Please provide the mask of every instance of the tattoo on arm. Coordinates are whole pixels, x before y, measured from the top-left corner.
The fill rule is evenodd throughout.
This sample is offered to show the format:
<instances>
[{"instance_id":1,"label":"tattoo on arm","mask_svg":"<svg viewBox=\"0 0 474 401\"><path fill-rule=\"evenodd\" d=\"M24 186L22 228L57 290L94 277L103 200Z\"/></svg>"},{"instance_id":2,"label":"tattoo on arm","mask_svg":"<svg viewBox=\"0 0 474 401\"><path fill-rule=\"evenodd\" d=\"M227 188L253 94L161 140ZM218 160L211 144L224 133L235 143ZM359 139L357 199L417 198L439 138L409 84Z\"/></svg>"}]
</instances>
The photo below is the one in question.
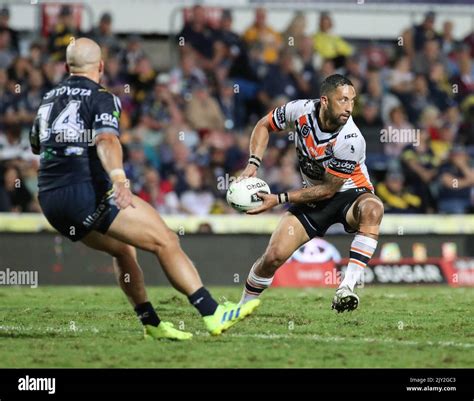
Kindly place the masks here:
<instances>
[{"instance_id":1,"label":"tattoo on arm","mask_svg":"<svg viewBox=\"0 0 474 401\"><path fill-rule=\"evenodd\" d=\"M320 200L327 199L331 197L338 191L345 181L345 179L326 172L324 175L322 184L307 188L295 191L290 192L290 203L309 203L314 202Z\"/></svg>"}]
</instances>

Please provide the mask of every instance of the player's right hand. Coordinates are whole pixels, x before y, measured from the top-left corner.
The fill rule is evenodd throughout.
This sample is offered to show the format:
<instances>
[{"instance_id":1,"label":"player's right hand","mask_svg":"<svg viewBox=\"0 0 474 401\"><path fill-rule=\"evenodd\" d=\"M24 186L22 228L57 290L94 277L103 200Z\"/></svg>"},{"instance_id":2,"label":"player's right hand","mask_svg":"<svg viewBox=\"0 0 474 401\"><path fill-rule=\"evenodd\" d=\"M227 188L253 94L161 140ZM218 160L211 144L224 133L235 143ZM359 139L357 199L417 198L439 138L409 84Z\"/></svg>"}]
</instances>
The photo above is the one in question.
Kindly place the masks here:
<instances>
[{"instance_id":1,"label":"player's right hand","mask_svg":"<svg viewBox=\"0 0 474 401\"><path fill-rule=\"evenodd\" d=\"M256 166L252 164L248 164L247 166L241 174L237 179L236 182L238 182L245 178L254 177L256 177L257 173L257 168Z\"/></svg>"},{"instance_id":2,"label":"player's right hand","mask_svg":"<svg viewBox=\"0 0 474 401\"><path fill-rule=\"evenodd\" d=\"M114 190L114 197L116 205L119 209L124 209L128 207L128 206L135 207L133 203L133 195L129 187L129 180L124 181L114 182L113 186Z\"/></svg>"}]
</instances>

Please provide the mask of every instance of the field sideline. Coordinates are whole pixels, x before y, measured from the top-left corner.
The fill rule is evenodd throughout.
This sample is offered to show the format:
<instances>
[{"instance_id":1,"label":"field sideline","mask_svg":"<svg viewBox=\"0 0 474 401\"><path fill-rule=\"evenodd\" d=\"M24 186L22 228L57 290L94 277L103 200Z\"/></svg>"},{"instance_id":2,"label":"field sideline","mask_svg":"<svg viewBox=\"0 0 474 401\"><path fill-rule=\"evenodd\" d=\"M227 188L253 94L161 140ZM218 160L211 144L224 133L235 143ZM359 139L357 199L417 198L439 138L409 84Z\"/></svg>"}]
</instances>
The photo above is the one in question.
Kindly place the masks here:
<instances>
[{"instance_id":1,"label":"field sideline","mask_svg":"<svg viewBox=\"0 0 474 401\"><path fill-rule=\"evenodd\" d=\"M262 298L263 303L254 315L231 329L221 337L210 337L205 331L199 316L183 297L169 287L149 287L149 295L163 320L170 320L176 325L183 324L196 335L191 342L144 342L141 337L141 327L125 298L118 287L45 287L36 288L0 287L0 367L154 367L158 368L179 367L383 367L474 367L474 321L472 317L474 290L436 286L408 287L368 287L358 290L361 297L361 308L351 314L337 314L330 310L333 289L271 289ZM237 300L240 295L240 287L210 287L217 297L227 296L229 300Z\"/></svg>"}]
</instances>

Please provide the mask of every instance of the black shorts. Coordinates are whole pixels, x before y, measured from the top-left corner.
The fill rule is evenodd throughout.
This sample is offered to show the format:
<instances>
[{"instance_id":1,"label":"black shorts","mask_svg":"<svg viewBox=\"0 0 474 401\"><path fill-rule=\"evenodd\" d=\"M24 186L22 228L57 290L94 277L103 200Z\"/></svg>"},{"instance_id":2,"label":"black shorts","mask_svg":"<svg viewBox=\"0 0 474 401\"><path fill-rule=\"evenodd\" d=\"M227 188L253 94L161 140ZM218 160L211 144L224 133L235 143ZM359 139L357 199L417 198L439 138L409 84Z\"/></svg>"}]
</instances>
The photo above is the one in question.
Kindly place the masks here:
<instances>
[{"instance_id":1,"label":"black shorts","mask_svg":"<svg viewBox=\"0 0 474 401\"><path fill-rule=\"evenodd\" d=\"M307 204L295 204L290 207L288 211L297 217L305 229L310 238L317 237L323 237L330 226L337 223L342 223L346 232L351 233L357 232L349 226L345 218L345 216L350 207L359 196L365 193L372 193L368 188L355 188L342 192L338 192L332 198L309 205Z\"/></svg>"},{"instance_id":2,"label":"black shorts","mask_svg":"<svg viewBox=\"0 0 474 401\"><path fill-rule=\"evenodd\" d=\"M72 241L79 241L90 232L94 230L104 234L106 233L119 211L113 199L113 190L110 183L94 184L89 181L58 188L46 191L40 192L38 196L39 202L45 216L51 225L63 235L67 237Z\"/></svg>"}]
</instances>

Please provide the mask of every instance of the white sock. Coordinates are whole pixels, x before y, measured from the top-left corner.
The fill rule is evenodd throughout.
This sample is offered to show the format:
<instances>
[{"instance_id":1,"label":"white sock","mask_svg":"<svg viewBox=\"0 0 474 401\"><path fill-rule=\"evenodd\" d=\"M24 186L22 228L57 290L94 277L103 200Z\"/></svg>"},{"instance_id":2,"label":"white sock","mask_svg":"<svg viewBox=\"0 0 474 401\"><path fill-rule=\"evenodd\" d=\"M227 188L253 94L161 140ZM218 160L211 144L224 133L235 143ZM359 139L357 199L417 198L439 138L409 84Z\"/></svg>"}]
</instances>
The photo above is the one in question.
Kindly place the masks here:
<instances>
[{"instance_id":1,"label":"white sock","mask_svg":"<svg viewBox=\"0 0 474 401\"><path fill-rule=\"evenodd\" d=\"M365 267L375 251L378 242L374 239L357 233L351 245L350 256L349 262L345 274L344 278L339 287L348 286L353 291L356 284L359 281Z\"/></svg>"},{"instance_id":2,"label":"white sock","mask_svg":"<svg viewBox=\"0 0 474 401\"><path fill-rule=\"evenodd\" d=\"M251 300L258 298L263 291L265 289L269 287L273 281L273 277L267 278L261 277L255 274L255 263L251 269L248 276L247 280L245 284L240 304L243 304Z\"/></svg>"}]
</instances>

